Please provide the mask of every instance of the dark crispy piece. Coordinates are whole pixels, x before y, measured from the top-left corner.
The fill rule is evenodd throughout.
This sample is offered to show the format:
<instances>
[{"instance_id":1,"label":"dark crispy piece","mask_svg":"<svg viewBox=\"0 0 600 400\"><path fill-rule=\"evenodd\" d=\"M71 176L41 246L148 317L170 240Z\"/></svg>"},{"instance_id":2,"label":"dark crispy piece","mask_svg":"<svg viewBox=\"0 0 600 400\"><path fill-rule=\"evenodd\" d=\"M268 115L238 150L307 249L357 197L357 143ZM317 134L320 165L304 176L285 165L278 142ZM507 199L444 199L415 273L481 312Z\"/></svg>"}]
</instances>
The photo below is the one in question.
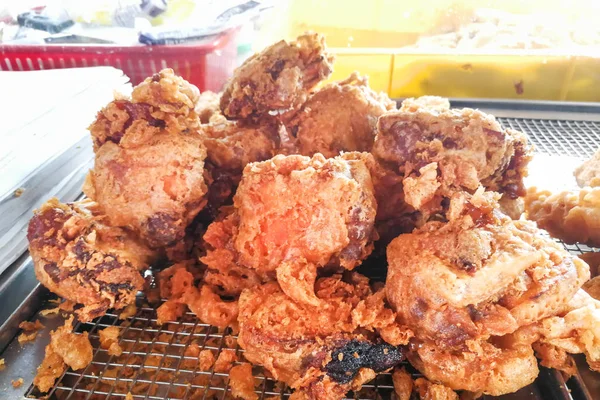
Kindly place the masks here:
<instances>
[{"instance_id":1,"label":"dark crispy piece","mask_svg":"<svg viewBox=\"0 0 600 400\"><path fill-rule=\"evenodd\" d=\"M287 125L290 132L296 137L300 154L309 156L320 153L327 157L334 157L343 152L357 151L362 152L370 152L378 129L376 127L378 118L387 111L396 108L396 104L383 93L376 93L368 87L368 77L362 77L354 72L350 77L343 81L326 85L311 95Z\"/></svg>"},{"instance_id":2,"label":"dark crispy piece","mask_svg":"<svg viewBox=\"0 0 600 400\"><path fill-rule=\"evenodd\" d=\"M198 96L197 88L174 75L172 70L164 70L135 87L131 100L115 100L99 113L96 121L89 127L95 143L96 157L94 169L90 173L84 188L86 195L96 201L106 215L111 225L127 227L135 231L152 247L158 248L172 245L183 238L187 227L206 202L204 197L207 189L204 180L204 161L206 153L201 136L197 132L199 121L194 109Z\"/></svg>"},{"instance_id":3,"label":"dark crispy piece","mask_svg":"<svg viewBox=\"0 0 600 400\"><path fill-rule=\"evenodd\" d=\"M395 315L384 305L383 292L373 293L368 284L368 279L355 273L348 272L345 278L338 275L319 279L315 284L319 307L297 302L286 295L276 283L270 283L244 291L240 298L240 329L238 344L245 350L244 357L254 364L264 366L276 379L286 383L296 390L295 398L328 399L341 399L348 390L358 390L365 381L374 378L377 372L387 370L403 360L404 348L383 343L377 336L393 327L401 329L395 322ZM405 331L404 344L411 334Z\"/></svg>"},{"instance_id":4,"label":"dark crispy piece","mask_svg":"<svg viewBox=\"0 0 600 400\"><path fill-rule=\"evenodd\" d=\"M76 311L81 321L88 321L103 314L110 308L120 309L134 302L136 294L143 286L144 281L139 271L145 269L154 257L153 253L141 244L123 229L106 226L100 217L95 217L90 210L95 210L95 203L88 201L77 203L63 204L52 198L37 211L29 224L28 237L36 275L42 284L55 293L82 306Z\"/></svg>"},{"instance_id":5,"label":"dark crispy piece","mask_svg":"<svg viewBox=\"0 0 600 400\"><path fill-rule=\"evenodd\" d=\"M303 103L311 89L331 74L333 57L327 52L323 36L313 33L300 36L293 42L289 43L281 41L252 56L239 67L225 87L220 103L222 112L226 117L236 119L252 117L289 110L297 107Z\"/></svg>"}]
</instances>

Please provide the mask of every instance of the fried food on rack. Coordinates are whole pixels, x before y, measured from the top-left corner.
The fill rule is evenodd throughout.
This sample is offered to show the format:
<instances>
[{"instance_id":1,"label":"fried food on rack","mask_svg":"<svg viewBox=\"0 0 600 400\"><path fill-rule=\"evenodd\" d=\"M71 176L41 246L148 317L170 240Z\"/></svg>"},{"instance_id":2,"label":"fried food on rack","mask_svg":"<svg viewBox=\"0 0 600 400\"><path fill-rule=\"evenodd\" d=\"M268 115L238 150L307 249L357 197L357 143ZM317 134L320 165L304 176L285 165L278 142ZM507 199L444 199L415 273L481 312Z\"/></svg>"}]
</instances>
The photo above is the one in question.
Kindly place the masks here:
<instances>
[{"instance_id":1,"label":"fried food on rack","mask_svg":"<svg viewBox=\"0 0 600 400\"><path fill-rule=\"evenodd\" d=\"M546 237L530 221L514 221L497 211L497 193L485 192L481 188L472 195L458 192L452 196L446 215L448 222L431 221L410 234L401 235L388 245L387 254L389 269L386 284L387 299L398 314L400 321L415 332L415 339L408 358L429 379L441 383L455 390L465 390L495 395L512 392L532 382L538 374L537 365L531 343L498 343L496 338L512 334L520 328L560 313L585 281L589 279L589 271L586 264Z\"/></svg>"},{"instance_id":2,"label":"fried food on rack","mask_svg":"<svg viewBox=\"0 0 600 400\"><path fill-rule=\"evenodd\" d=\"M200 94L195 106L195 112L197 113L201 123L205 124L209 123L212 117L215 116L221 115L220 106L221 93L215 93L211 91L205 91Z\"/></svg>"},{"instance_id":3,"label":"fried food on rack","mask_svg":"<svg viewBox=\"0 0 600 400\"><path fill-rule=\"evenodd\" d=\"M422 109L441 112L450 110L450 101L446 98L435 96L421 96L417 98L408 98L402 101L400 111L407 112L415 112Z\"/></svg>"},{"instance_id":4,"label":"fried food on rack","mask_svg":"<svg viewBox=\"0 0 600 400\"><path fill-rule=\"evenodd\" d=\"M245 290L240 297L239 332L238 343L244 351L244 357L254 364L262 366L277 380L282 381L305 396L296 393L297 398L324 399L341 399L348 390L360 388L367 378L375 378L375 373L384 371L401 362L404 357L404 347L383 343L379 337L392 330L401 330L404 334L403 338L398 340L397 345L406 344L412 333L395 324L395 314L385 305L383 291L372 292L366 277L353 272L347 272L343 274L318 279L315 285L316 296L319 300L318 306L298 302L286 295L276 282L269 283Z\"/></svg>"},{"instance_id":5,"label":"fried food on rack","mask_svg":"<svg viewBox=\"0 0 600 400\"><path fill-rule=\"evenodd\" d=\"M110 355L120 356L123 352L122 348L119 344L119 327L115 326L110 326L105 328L98 331L101 347L107 350L107 354Z\"/></svg>"},{"instance_id":6,"label":"fried food on rack","mask_svg":"<svg viewBox=\"0 0 600 400\"><path fill-rule=\"evenodd\" d=\"M252 365L248 363L242 363L242 364L234 366L229 373L230 379L229 385L230 385L233 397L245 400L258 400L259 396L255 392L254 386L255 384L252 372Z\"/></svg>"},{"instance_id":7,"label":"fried food on rack","mask_svg":"<svg viewBox=\"0 0 600 400\"><path fill-rule=\"evenodd\" d=\"M590 274L592 278L600 275L600 252L588 252L577 256L584 261L589 265L590 269Z\"/></svg>"},{"instance_id":8,"label":"fried food on rack","mask_svg":"<svg viewBox=\"0 0 600 400\"><path fill-rule=\"evenodd\" d=\"M417 209L433 214L443 209L443 202L455 192L463 190L473 193L481 184L488 190L497 191L513 199L525 195L523 177L527 175L527 165L531 157L531 149L522 133L509 129L503 129L493 116L471 109L446 109L445 105L437 108L420 105L409 105L397 111L388 112L379 119L377 136L373 148L373 153L377 160L403 177L406 202ZM410 102L420 103L417 99Z\"/></svg>"},{"instance_id":9,"label":"fried food on rack","mask_svg":"<svg viewBox=\"0 0 600 400\"><path fill-rule=\"evenodd\" d=\"M135 231L152 247L157 248L172 245L184 237L185 229L205 204L204 161L206 154L202 138L197 131L199 120L194 108L198 95L197 89L179 77L175 76L171 70L164 70L134 87L132 100L115 100L99 113L96 121L90 128L96 149L95 166L89 175L84 188L86 195L96 201L109 220L110 225L126 227Z\"/></svg>"},{"instance_id":10,"label":"fried food on rack","mask_svg":"<svg viewBox=\"0 0 600 400\"><path fill-rule=\"evenodd\" d=\"M202 126L200 133L207 151L206 166L208 189L206 206L203 214L209 214L208 219L212 220L216 217L219 207L230 202L240 180L243 169L249 163L267 160L271 158L277 153L279 145L279 130L284 128L273 122L254 123L241 121L230 121L221 116L212 118L210 124Z\"/></svg>"},{"instance_id":11,"label":"fried food on rack","mask_svg":"<svg viewBox=\"0 0 600 400\"><path fill-rule=\"evenodd\" d=\"M596 247L600 247L600 187L582 189L574 191L566 191L555 193L547 191L540 191L534 187L528 189L525 199L526 218L536 222L539 227L548 231L552 236L570 244L581 243Z\"/></svg>"},{"instance_id":12,"label":"fried food on rack","mask_svg":"<svg viewBox=\"0 0 600 400\"><path fill-rule=\"evenodd\" d=\"M75 302L81 307L75 311L81 321L87 321L102 315L110 308L121 309L135 302L135 297L145 281L139 272L145 269L156 255L148 249L124 229L107 226L104 217L96 213L97 209L96 204L88 200L75 203L62 204L56 199L51 199L36 211L29 224L27 236L37 278L47 288L65 299Z\"/></svg>"},{"instance_id":13,"label":"fried food on rack","mask_svg":"<svg viewBox=\"0 0 600 400\"><path fill-rule=\"evenodd\" d=\"M50 333L50 343L46 346L44 359L42 363L38 368L33 384L43 393L47 392L54 386L54 382L61 376L67 366L75 370L79 370L84 368L92 361L93 355L93 351L92 346L88 338L88 333L84 332L80 334L73 333L73 315L66 320L64 325L55 330Z\"/></svg>"},{"instance_id":14,"label":"fried food on rack","mask_svg":"<svg viewBox=\"0 0 600 400\"><path fill-rule=\"evenodd\" d=\"M600 186L600 149L588 160L587 160L574 170L574 175L579 186L583 188L589 186L593 187Z\"/></svg>"},{"instance_id":15,"label":"fried food on rack","mask_svg":"<svg viewBox=\"0 0 600 400\"><path fill-rule=\"evenodd\" d=\"M355 151L366 152L371 151L377 130L377 120L385 111L396 109L396 105L385 93L376 93L368 87L368 77L362 77L355 72L346 79L342 81L326 85L310 96L287 125L290 132L296 138L300 154L308 156L320 153L327 157L334 157L343 152Z\"/></svg>"},{"instance_id":16,"label":"fried food on rack","mask_svg":"<svg viewBox=\"0 0 600 400\"><path fill-rule=\"evenodd\" d=\"M226 85L220 103L222 112L226 117L234 119L242 119L287 111L299 107L306 99L310 91L321 81L327 78L332 72L333 56L327 52L324 36L314 33L308 33L298 37L294 42L280 41L247 59L235 72L233 76Z\"/></svg>"},{"instance_id":17,"label":"fried food on rack","mask_svg":"<svg viewBox=\"0 0 600 400\"><path fill-rule=\"evenodd\" d=\"M457 394L451 389L443 385L433 383L424 378L420 378L413 380L409 373L403 368L396 368L393 373L392 376L394 391L399 400L409 400L417 398L417 399L430 400L458 400L459 398Z\"/></svg>"},{"instance_id":18,"label":"fried food on rack","mask_svg":"<svg viewBox=\"0 0 600 400\"><path fill-rule=\"evenodd\" d=\"M572 354L584 354L590 368L595 371L600 371L600 301L596 300L583 290L579 290L575 296L565 305L565 309L557 315L545 319L539 323L539 329L538 333L541 337L540 341Z\"/></svg>"},{"instance_id":19,"label":"fried food on rack","mask_svg":"<svg viewBox=\"0 0 600 400\"><path fill-rule=\"evenodd\" d=\"M320 153L312 157L279 155L267 161L250 164L245 168L242 179L234 199L234 207L229 214L209 226L204 238L208 246L207 255L200 260L208 267L207 283L219 276L230 277L234 276L253 281L267 281L276 278L285 293L298 301L315 305L319 303L313 288L319 267L328 266L351 270L370 254L375 236L374 223L376 207L369 170L358 153L348 153L335 158L326 159ZM251 285L238 285L239 279L233 279L230 287L223 287L223 294L236 295L242 289ZM225 286L223 282L214 282L215 286Z\"/></svg>"}]
</instances>

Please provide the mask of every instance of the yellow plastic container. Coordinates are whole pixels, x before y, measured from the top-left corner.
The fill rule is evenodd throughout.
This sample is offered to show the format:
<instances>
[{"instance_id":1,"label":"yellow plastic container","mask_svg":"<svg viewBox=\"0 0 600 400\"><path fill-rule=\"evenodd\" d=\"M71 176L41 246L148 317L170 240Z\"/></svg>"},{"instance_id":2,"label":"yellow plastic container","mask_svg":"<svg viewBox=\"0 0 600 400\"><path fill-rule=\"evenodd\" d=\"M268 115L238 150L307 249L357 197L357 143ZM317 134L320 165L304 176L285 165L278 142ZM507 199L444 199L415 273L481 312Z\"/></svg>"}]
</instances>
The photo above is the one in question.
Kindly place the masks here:
<instances>
[{"instance_id":1,"label":"yellow plastic container","mask_svg":"<svg viewBox=\"0 0 600 400\"><path fill-rule=\"evenodd\" d=\"M518 0L435 0L414 4L389 0L374 0L369 2L346 0L291 0L288 16L288 38L292 38L310 29L326 35L327 42L337 57L332 80L344 80L353 70L369 76L371 86L376 90L386 91L391 97L407 97L425 95L437 95L451 97L530 99L545 100L600 101L600 58L569 55L569 48L562 53L552 50L542 51L500 50L485 54L476 50L464 55L452 50L433 54L408 49L403 46L414 43L419 36L441 27L459 27L467 23L474 9L489 7L512 13L523 14L545 12L563 14L570 18L581 17L581 9L592 14L600 10L600 3L590 0L576 0L572 2L557 0L533 0L529 2Z\"/></svg>"}]
</instances>

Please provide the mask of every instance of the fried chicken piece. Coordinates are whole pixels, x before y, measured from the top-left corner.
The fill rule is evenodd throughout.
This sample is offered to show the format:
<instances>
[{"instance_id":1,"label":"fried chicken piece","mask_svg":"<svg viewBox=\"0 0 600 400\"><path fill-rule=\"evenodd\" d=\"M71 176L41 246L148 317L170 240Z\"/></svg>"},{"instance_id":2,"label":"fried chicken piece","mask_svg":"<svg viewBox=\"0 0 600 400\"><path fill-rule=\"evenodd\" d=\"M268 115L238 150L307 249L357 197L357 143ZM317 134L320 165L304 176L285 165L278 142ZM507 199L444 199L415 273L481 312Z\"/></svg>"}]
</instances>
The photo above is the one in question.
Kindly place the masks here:
<instances>
[{"instance_id":1,"label":"fried chicken piece","mask_svg":"<svg viewBox=\"0 0 600 400\"><path fill-rule=\"evenodd\" d=\"M372 250L372 242L376 234L373 227L376 207L369 170L361 159L353 152L331 159L325 159L320 153L312 157L279 155L265 162L251 164L246 167L234 201L234 208L226 216L210 225L204 238L208 246L207 255L200 260L208 267L206 281L223 289L222 294L238 295L242 288L253 286L257 283L277 279L285 293L298 301L315 305L319 303L313 288L318 266L342 267L350 270L356 267ZM219 282L219 276L232 278Z\"/></svg>"},{"instance_id":2,"label":"fried chicken piece","mask_svg":"<svg viewBox=\"0 0 600 400\"><path fill-rule=\"evenodd\" d=\"M211 118L221 115L220 106L221 93L215 93L211 91L205 91L200 94L195 106L195 111L199 118L202 124L206 124L210 122Z\"/></svg>"},{"instance_id":3,"label":"fried chicken piece","mask_svg":"<svg viewBox=\"0 0 600 400\"><path fill-rule=\"evenodd\" d=\"M229 384L234 398L240 398L244 400L258 400L259 396L254 392L254 378L252 374L252 365L248 363L242 363L242 364L234 366L229 373L230 379Z\"/></svg>"},{"instance_id":4,"label":"fried chicken piece","mask_svg":"<svg viewBox=\"0 0 600 400\"><path fill-rule=\"evenodd\" d=\"M262 366L277 380L284 382L296 390L295 398L326 399L342 398L350 388L358 389L365 380L399 363L403 358L404 348L382 343L376 333L396 325L394 313L385 306L383 292L371 292L367 278L356 273L347 272L345 276L338 275L318 279L315 286L319 307L297 302L287 296L276 282L245 290L240 297L239 333L238 344L245 350L244 357L254 364ZM409 334L404 342L408 342Z\"/></svg>"},{"instance_id":5,"label":"fried chicken piece","mask_svg":"<svg viewBox=\"0 0 600 400\"><path fill-rule=\"evenodd\" d=\"M498 347L491 343L478 341L467 342L467 347L463 349L449 350L444 350L429 340L412 346L408 355L409 361L431 381L440 382L445 386L453 390L465 390L473 392L482 392L489 395L496 396L514 392L532 383L537 377L539 372L537 362L531 345L520 345L512 347Z\"/></svg>"},{"instance_id":6,"label":"fried chicken piece","mask_svg":"<svg viewBox=\"0 0 600 400\"><path fill-rule=\"evenodd\" d=\"M387 248L389 270L386 286L388 299L407 325L416 329L420 338L434 341L442 347L451 347L470 339L508 334L523 326L557 313L589 277L588 266L552 241L543 237L533 224L527 221L514 221L495 210L494 194L480 190L474 196L454 195L449 208L450 222L431 222L411 234L398 236Z\"/></svg>"},{"instance_id":7,"label":"fried chicken piece","mask_svg":"<svg viewBox=\"0 0 600 400\"><path fill-rule=\"evenodd\" d=\"M591 158L583 163L575 169L574 174L578 185L582 188L589 186L593 187L600 186L600 148Z\"/></svg>"},{"instance_id":8,"label":"fried chicken piece","mask_svg":"<svg viewBox=\"0 0 600 400\"><path fill-rule=\"evenodd\" d=\"M443 106L435 107L407 105L404 109L388 112L379 119L377 136L373 148L373 153L377 160L403 177L406 202L414 207L431 215L443 209L443 201L457 191L466 190L472 192L482 185L488 190L497 191L513 199L525 195L523 177L527 175L527 165L531 157L531 149L522 133L509 129L503 129L493 116L471 109L447 109Z\"/></svg>"},{"instance_id":9,"label":"fried chicken piece","mask_svg":"<svg viewBox=\"0 0 600 400\"><path fill-rule=\"evenodd\" d=\"M297 140L300 154L308 156L320 153L327 157L334 157L343 152L355 151L364 152L371 151L377 130L377 119L387 111L395 109L397 105L383 93L376 93L368 87L368 77L362 77L355 72L348 78L342 81L326 85L311 95L287 125L289 130Z\"/></svg>"},{"instance_id":10,"label":"fried chicken piece","mask_svg":"<svg viewBox=\"0 0 600 400\"><path fill-rule=\"evenodd\" d=\"M539 191L534 187L528 189L525 199L526 218L536 222L539 227L548 231L552 236L571 244L580 242L595 247L600 247L600 188L586 188L575 191L566 191L553 194L548 191Z\"/></svg>"},{"instance_id":11,"label":"fried chicken piece","mask_svg":"<svg viewBox=\"0 0 600 400\"><path fill-rule=\"evenodd\" d=\"M280 41L247 59L234 73L234 75L226 85L220 101L221 110L226 117L234 119L241 119L285 111L298 107L305 101L310 91L321 81L325 79L331 74L333 58L327 51L324 37L315 33L308 33L298 37L294 42Z\"/></svg>"},{"instance_id":12,"label":"fried chicken piece","mask_svg":"<svg viewBox=\"0 0 600 400\"><path fill-rule=\"evenodd\" d=\"M600 275L600 252L588 252L577 256L584 261L589 265L590 269L590 274L592 278L596 277L596 276Z\"/></svg>"},{"instance_id":13,"label":"fried chicken piece","mask_svg":"<svg viewBox=\"0 0 600 400\"><path fill-rule=\"evenodd\" d=\"M42 363L38 368L37 374L32 383L43 393L48 392L54 385L55 380L60 377L68 365L72 370L79 370L84 368L92 361L93 355L93 350L86 331L78 335L72 332L73 315L66 320L64 325L55 330L50 333L50 342L47 346L45 352L45 357Z\"/></svg>"},{"instance_id":14,"label":"fried chicken piece","mask_svg":"<svg viewBox=\"0 0 600 400\"><path fill-rule=\"evenodd\" d=\"M204 179L204 161L206 154L202 138L197 131L199 121L193 107L199 96L197 89L167 69L147 79L134 89L131 100L115 100L99 113L90 130L95 144L96 156L94 169L90 173L83 189L86 195L97 202L112 226L128 227L136 232L153 248L167 247L182 239L186 228L206 203L205 196L207 189Z\"/></svg>"},{"instance_id":15,"label":"fried chicken piece","mask_svg":"<svg viewBox=\"0 0 600 400\"><path fill-rule=\"evenodd\" d=\"M392 378L395 392L399 400L410 400L416 397L423 400L458 400L459 398L457 394L451 389L443 385L433 383L423 378L418 378L413 382L412 378L404 368L396 369L393 371Z\"/></svg>"},{"instance_id":16,"label":"fried chicken piece","mask_svg":"<svg viewBox=\"0 0 600 400\"><path fill-rule=\"evenodd\" d=\"M582 289L586 291L589 295L595 299L600 300L600 277L596 276L583 284Z\"/></svg>"},{"instance_id":17,"label":"fried chicken piece","mask_svg":"<svg viewBox=\"0 0 600 400\"><path fill-rule=\"evenodd\" d=\"M200 131L207 151L206 166L208 188L207 199L207 204L202 214L207 216L203 219L212 221L216 217L218 209L224 204L230 204L239 183L244 167L251 162L263 161L271 158L278 152L280 131L284 127L273 122L266 122L258 124L239 121L230 121L221 116L212 119L210 124L204 125Z\"/></svg>"},{"instance_id":18,"label":"fried chicken piece","mask_svg":"<svg viewBox=\"0 0 600 400\"><path fill-rule=\"evenodd\" d=\"M104 225L104 217L96 214L97 206L91 201L63 204L56 199L51 199L36 211L29 224L28 231L29 249L33 259L36 276L40 282L52 292L83 307L75 311L81 321L87 321L102 315L110 308L121 309L135 302L136 293L143 287L144 281L139 271L145 269L156 255L140 243L125 230Z\"/></svg>"},{"instance_id":19,"label":"fried chicken piece","mask_svg":"<svg viewBox=\"0 0 600 400\"><path fill-rule=\"evenodd\" d=\"M586 264L543 235L531 222L512 220L497 210L497 194L480 189L475 194L455 193L451 199L446 214L448 222L431 221L411 234L401 235L389 244L387 252L389 269L386 285L387 299L398 314L398 320L416 333L408 358L428 379L441 383L453 389L496 395L513 392L533 381L538 373L532 345L536 339L525 342L508 339L518 330L563 312L567 304L589 277L589 271Z\"/></svg>"}]
</instances>

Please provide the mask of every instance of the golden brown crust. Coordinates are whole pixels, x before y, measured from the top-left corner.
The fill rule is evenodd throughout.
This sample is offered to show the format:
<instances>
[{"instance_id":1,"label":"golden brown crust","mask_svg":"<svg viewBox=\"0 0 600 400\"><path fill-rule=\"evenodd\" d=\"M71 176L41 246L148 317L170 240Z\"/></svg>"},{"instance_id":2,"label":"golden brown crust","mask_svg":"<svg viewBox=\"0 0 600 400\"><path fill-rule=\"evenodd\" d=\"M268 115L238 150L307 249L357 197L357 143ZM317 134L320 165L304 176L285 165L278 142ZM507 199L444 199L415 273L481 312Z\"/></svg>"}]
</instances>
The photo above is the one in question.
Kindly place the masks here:
<instances>
[{"instance_id":1,"label":"golden brown crust","mask_svg":"<svg viewBox=\"0 0 600 400\"><path fill-rule=\"evenodd\" d=\"M145 269L154 257L153 253L138 242L127 232L121 229L106 226L100 216L95 217L89 209L96 210L95 203L88 201L66 204L59 203L57 199L51 199L35 212L28 229L28 238L36 275L42 284L55 293L84 307L76 311L81 321L88 321L103 314L110 308L120 309L134 302L136 294L143 286L144 280L138 271Z\"/></svg>"},{"instance_id":2,"label":"golden brown crust","mask_svg":"<svg viewBox=\"0 0 600 400\"><path fill-rule=\"evenodd\" d=\"M238 343L245 350L244 357L254 364L263 366L278 380L285 382L308 398L325 399L340 399L354 384L357 388L366 380L372 379L375 374L372 369L379 371L389 368L402 359L398 348L387 345L381 354L389 354L389 360L382 358L379 365L364 365L351 367L351 357L358 359L370 351L376 352L378 346L374 333L396 324L394 313L385 306L383 292L371 292L367 278L355 273L347 272L344 277L338 275L318 279L315 285L317 306L297 302L287 296L275 282L245 290L240 297L240 314L238 320L240 324ZM349 376L342 378L336 374L346 370ZM341 365L332 367L331 360ZM411 335L407 333L405 344Z\"/></svg>"},{"instance_id":3,"label":"golden brown crust","mask_svg":"<svg viewBox=\"0 0 600 400\"><path fill-rule=\"evenodd\" d=\"M587 160L574 170L574 175L579 186L583 188L589 186L593 187L600 186L600 150L598 150L591 158Z\"/></svg>"},{"instance_id":4,"label":"golden brown crust","mask_svg":"<svg viewBox=\"0 0 600 400\"><path fill-rule=\"evenodd\" d=\"M239 398L245 400L258 400L259 396L254 392L254 378L252 372L252 365L248 363L244 363L235 366L229 371L230 382L229 382L232 392L232 396L235 398Z\"/></svg>"},{"instance_id":5,"label":"golden brown crust","mask_svg":"<svg viewBox=\"0 0 600 400\"><path fill-rule=\"evenodd\" d=\"M333 57L327 52L323 36L315 33L301 35L293 42L289 43L281 41L252 56L247 60L235 71L234 75L226 85L220 103L222 112L226 117L235 119L242 118L254 117L274 112L284 111L295 108L304 102L310 90L331 74Z\"/></svg>"},{"instance_id":6,"label":"golden brown crust","mask_svg":"<svg viewBox=\"0 0 600 400\"><path fill-rule=\"evenodd\" d=\"M84 189L87 196L95 200L108 218L111 225L127 227L137 232L151 247L163 247L173 244L184 237L185 229L205 204L204 196L207 190L204 180L204 161L206 153L201 136L196 132L200 122L193 108L198 96L197 89L173 74L171 70L163 70L134 88L132 100L116 100L99 113L96 121L90 128L96 147L95 167L90 173Z\"/></svg>"},{"instance_id":7,"label":"golden brown crust","mask_svg":"<svg viewBox=\"0 0 600 400\"><path fill-rule=\"evenodd\" d=\"M55 330L50 333L50 344L47 345L43 362L38 368L36 377L34 379L33 384L43 393L48 392L54 385L55 380L60 377L68 365L72 370L79 370L84 368L92 361L93 355L93 350L87 332L77 334L72 332L73 315L70 318L66 320L64 325Z\"/></svg>"},{"instance_id":8,"label":"golden brown crust","mask_svg":"<svg viewBox=\"0 0 600 400\"><path fill-rule=\"evenodd\" d=\"M488 189L505 193L513 198L524 195L523 177L527 175L527 165L531 157L531 149L522 133L509 129L504 130L493 117L473 109L452 109L412 106L396 111L388 112L379 119L378 132L373 149L376 159L393 170L400 172L404 179L404 189L407 202L416 208L426 210L433 213L442 209L442 200L461 190L474 191L480 184Z\"/></svg>"},{"instance_id":9,"label":"golden brown crust","mask_svg":"<svg viewBox=\"0 0 600 400\"><path fill-rule=\"evenodd\" d=\"M221 93L215 93L211 91L205 91L201 93L195 106L195 112L197 113L201 123L206 124L210 122L211 118L216 117L221 115L220 106Z\"/></svg>"},{"instance_id":10,"label":"golden brown crust","mask_svg":"<svg viewBox=\"0 0 600 400\"><path fill-rule=\"evenodd\" d=\"M533 224L526 221L514 221L495 211L489 194L481 194L465 198L455 197L451 202L449 214L457 217L447 223L430 222L414 233L400 236L389 245L387 250L389 269L386 286L388 300L408 326L413 327L419 338L434 341L442 347L454 347L469 339L487 338L491 335L498 336L514 332L518 328L559 312L589 276L587 265L571 255L552 241L541 236Z\"/></svg>"},{"instance_id":11,"label":"golden brown crust","mask_svg":"<svg viewBox=\"0 0 600 400\"><path fill-rule=\"evenodd\" d=\"M595 247L600 246L600 187L594 188L586 188L575 191L568 191L553 193L546 191L540 191L533 187L528 189L525 201L526 218L536 222L539 227L546 230L553 236L570 244L579 242Z\"/></svg>"},{"instance_id":12,"label":"golden brown crust","mask_svg":"<svg viewBox=\"0 0 600 400\"><path fill-rule=\"evenodd\" d=\"M310 96L287 125L288 129L297 140L300 155L311 156L319 152L326 157L334 157L343 152L355 151L364 152L371 151L376 133L377 118L389 110L395 109L395 103L382 93L378 94L368 87L368 77L362 77L355 72L350 77L343 81L326 85Z\"/></svg>"},{"instance_id":13,"label":"golden brown crust","mask_svg":"<svg viewBox=\"0 0 600 400\"><path fill-rule=\"evenodd\" d=\"M246 168L234 200L234 209L225 217L210 225L204 239L209 246L206 256L201 259L208 269L207 277L213 285L221 286L229 294L238 294L242 288L252 286L255 282L272 280L276 275L285 290L306 280L305 291L297 290L286 292L297 300L314 301L311 284L316 276L313 268L327 265L353 269L370 253L375 235L374 226L376 207L369 171L363 162L352 153L326 160L320 153L311 158L300 156L277 156L265 162L249 164ZM244 278L237 287L239 276ZM306 275L301 267L306 267Z\"/></svg>"}]
</instances>

